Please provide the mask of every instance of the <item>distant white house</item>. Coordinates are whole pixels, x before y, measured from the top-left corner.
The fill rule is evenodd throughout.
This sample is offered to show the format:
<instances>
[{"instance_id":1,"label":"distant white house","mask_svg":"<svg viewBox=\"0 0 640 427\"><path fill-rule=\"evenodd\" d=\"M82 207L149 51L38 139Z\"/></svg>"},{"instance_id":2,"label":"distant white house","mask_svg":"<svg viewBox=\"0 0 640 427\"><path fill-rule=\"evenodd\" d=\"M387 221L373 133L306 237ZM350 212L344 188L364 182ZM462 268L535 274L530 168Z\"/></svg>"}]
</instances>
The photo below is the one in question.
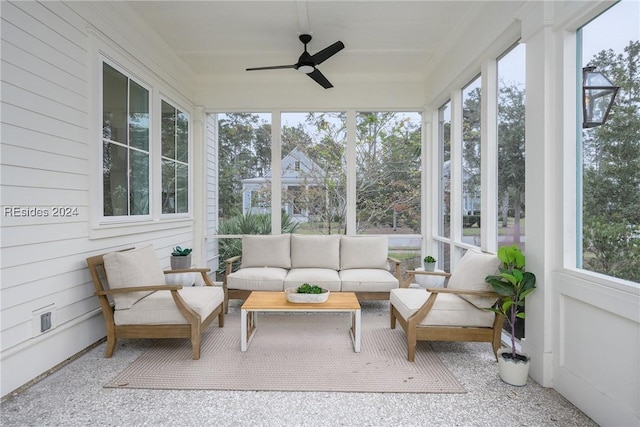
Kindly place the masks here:
<instances>
[{"instance_id":1,"label":"distant white house","mask_svg":"<svg viewBox=\"0 0 640 427\"><path fill-rule=\"evenodd\" d=\"M308 206L297 198L303 188L316 187L320 185L319 178L325 173L318 165L299 149L295 148L281 160L281 178L283 194L288 194L288 197L283 197L282 210L291 216L294 221L301 222L307 222L311 213ZM256 213L271 213L270 202L265 202L264 193L269 192L273 171L270 169L262 176L242 180L243 202L243 214Z\"/></svg>"},{"instance_id":2,"label":"distant white house","mask_svg":"<svg viewBox=\"0 0 640 427\"><path fill-rule=\"evenodd\" d=\"M462 194L462 209L463 215L472 215L481 210L481 199L478 194L474 194L468 191L470 189L464 184ZM445 196L448 197L451 191L451 160L443 161L441 183ZM466 182L473 175L466 166L463 170L463 182ZM449 206L448 202L445 206ZM477 175L478 171L475 172Z\"/></svg>"}]
</instances>

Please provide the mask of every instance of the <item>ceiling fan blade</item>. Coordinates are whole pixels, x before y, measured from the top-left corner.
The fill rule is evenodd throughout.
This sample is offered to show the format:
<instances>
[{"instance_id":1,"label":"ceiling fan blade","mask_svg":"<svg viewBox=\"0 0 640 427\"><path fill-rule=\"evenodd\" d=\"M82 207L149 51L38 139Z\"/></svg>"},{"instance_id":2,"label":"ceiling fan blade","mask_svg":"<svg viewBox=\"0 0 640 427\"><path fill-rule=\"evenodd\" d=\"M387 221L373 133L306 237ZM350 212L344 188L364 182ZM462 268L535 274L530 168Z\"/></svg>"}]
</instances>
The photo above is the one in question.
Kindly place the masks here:
<instances>
[{"instance_id":1,"label":"ceiling fan blade","mask_svg":"<svg viewBox=\"0 0 640 427\"><path fill-rule=\"evenodd\" d=\"M339 41L318 52L311 57L316 65L320 64L329 58L334 55L345 47L341 41Z\"/></svg>"},{"instance_id":2,"label":"ceiling fan blade","mask_svg":"<svg viewBox=\"0 0 640 427\"><path fill-rule=\"evenodd\" d=\"M333 86L323 74L317 69L314 70L314 71L308 74L307 75L315 81L326 89L333 87Z\"/></svg>"},{"instance_id":3,"label":"ceiling fan blade","mask_svg":"<svg viewBox=\"0 0 640 427\"><path fill-rule=\"evenodd\" d=\"M291 69L291 68L295 69L296 68L296 64L292 64L293 65L268 66L266 67L248 68L245 70L247 71L263 70L282 69Z\"/></svg>"}]
</instances>

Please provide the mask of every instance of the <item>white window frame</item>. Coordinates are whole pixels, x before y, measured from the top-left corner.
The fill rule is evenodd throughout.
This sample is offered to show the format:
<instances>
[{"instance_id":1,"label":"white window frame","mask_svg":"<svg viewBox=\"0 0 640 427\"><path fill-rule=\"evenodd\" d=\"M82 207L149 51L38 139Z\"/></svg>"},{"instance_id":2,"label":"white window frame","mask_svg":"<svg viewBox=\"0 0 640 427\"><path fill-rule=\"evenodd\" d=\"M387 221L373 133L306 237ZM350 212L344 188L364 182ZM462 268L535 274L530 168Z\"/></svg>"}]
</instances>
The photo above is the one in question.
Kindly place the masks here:
<instances>
[{"instance_id":1,"label":"white window frame","mask_svg":"<svg viewBox=\"0 0 640 427\"><path fill-rule=\"evenodd\" d=\"M145 233L193 226L194 196L193 184L195 171L193 158L195 127L193 121L193 108L187 99L165 87L164 83L152 75L144 65L113 44L100 33L88 28L90 58L88 91L89 95L90 115L88 130L89 140L89 178L88 195L90 218L88 225L90 240ZM103 216L102 129L102 63L105 62L149 91L150 95L149 119L150 135L149 147L150 159L150 176L149 215L107 217ZM190 171L189 182L189 214L161 214L161 198L157 196L161 192L160 143L160 121L154 116L161 106L160 101L163 97L189 116L190 133L189 138L189 167ZM161 93L165 88L168 93Z\"/></svg>"},{"instance_id":2,"label":"white window frame","mask_svg":"<svg viewBox=\"0 0 640 427\"><path fill-rule=\"evenodd\" d=\"M193 210L193 177L194 173L193 150L194 146L193 141L193 132L194 134L192 115L187 108L168 96L161 93L159 97L157 111L162 111L161 106L163 101L167 103L187 116L188 130L188 156L187 160L188 176L188 209L186 213L162 213L162 197L158 197L158 206L154 206L162 219L191 218ZM159 190L159 194L161 194L162 188L162 167L161 128L162 124L161 117L158 121L157 160L154 155L153 161L153 165L158 165L159 176L157 180L154 179L154 183L158 182ZM157 175L154 172L153 177Z\"/></svg>"},{"instance_id":3,"label":"white window frame","mask_svg":"<svg viewBox=\"0 0 640 427\"><path fill-rule=\"evenodd\" d=\"M100 99L98 116L101 123L103 115L103 68L105 63L148 91L149 95L149 140L148 144L149 164L148 170L149 192L149 213L145 215L132 215L128 213L127 215L109 216L104 216L104 184L103 180L104 176L100 172L100 183L99 187L100 199L100 223L105 224L133 222L143 222L151 220L153 216L154 198L153 172L154 156L154 143L153 132L154 122L153 89L151 85L147 82L117 63L102 55L100 63L99 96ZM100 133L100 170L102 170L103 158L104 155L103 144L104 139L101 131Z\"/></svg>"}]
</instances>

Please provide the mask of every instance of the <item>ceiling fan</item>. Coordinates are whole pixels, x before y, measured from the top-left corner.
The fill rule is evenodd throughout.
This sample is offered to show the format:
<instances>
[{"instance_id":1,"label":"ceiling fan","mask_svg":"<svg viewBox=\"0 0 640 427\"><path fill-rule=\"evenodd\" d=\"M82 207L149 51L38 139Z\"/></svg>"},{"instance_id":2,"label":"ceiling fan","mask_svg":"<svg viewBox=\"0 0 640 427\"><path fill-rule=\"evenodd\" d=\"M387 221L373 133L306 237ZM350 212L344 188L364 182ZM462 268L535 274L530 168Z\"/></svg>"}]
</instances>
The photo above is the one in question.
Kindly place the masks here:
<instances>
[{"instance_id":1,"label":"ceiling fan","mask_svg":"<svg viewBox=\"0 0 640 427\"><path fill-rule=\"evenodd\" d=\"M328 80L316 67L323 62L344 48L344 45L340 40L313 55L309 54L307 50L307 44L311 41L312 36L308 34L303 34L298 37L304 45L304 51L300 56L296 64L251 68L247 68L246 71L281 69L289 69L293 68L306 74L315 81L326 89L334 87Z\"/></svg>"}]
</instances>

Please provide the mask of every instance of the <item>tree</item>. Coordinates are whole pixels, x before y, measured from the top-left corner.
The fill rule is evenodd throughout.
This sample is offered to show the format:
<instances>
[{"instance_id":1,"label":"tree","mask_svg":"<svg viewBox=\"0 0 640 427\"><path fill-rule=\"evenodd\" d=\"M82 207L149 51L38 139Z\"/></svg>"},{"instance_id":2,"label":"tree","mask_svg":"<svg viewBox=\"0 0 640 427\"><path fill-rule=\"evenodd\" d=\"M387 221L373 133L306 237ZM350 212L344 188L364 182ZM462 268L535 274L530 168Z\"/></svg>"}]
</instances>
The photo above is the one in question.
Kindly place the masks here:
<instances>
[{"instance_id":1,"label":"tree","mask_svg":"<svg viewBox=\"0 0 640 427\"><path fill-rule=\"evenodd\" d=\"M520 243L520 222L522 215L522 209L525 199L525 91L514 84L509 85L501 84L499 91L498 124L498 161L499 167L498 174L499 204L502 220L502 227L506 227L510 211L513 212L514 221L513 240L514 244Z\"/></svg>"},{"instance_id":2,"label":"tree","mask_svg":"<svg viewBox=\"0 0 640 427\"><path fill-rule=\"evenodd\" d=\"M481 88L477 87L469 91L465 96L463 102L462 135L463 140L462 153L463 183L463 194L470 200L479 200L481 195L481 171L480 167L481 163ZM474 215L476 212L466 212L470 215ZM475 211L475 201L471 210Z\"/></svg>"},{"instance_id":3,"label":"tree","mask_svg":"<svg viewBox=\"0 0 640 427\"><path fill-rule=\"evenodd\" d=\"M402 113L390 112L368 112L357 115L357 131L356 154L357 159L356 182L356 202L358 227L360 230L381 226L405 226L419 231L419 224L421 133L421 126Z\"/></svg>"},{"instance_id":4,"label":"tree","mask_svg":"<svg viewBox=\"0 0 640 427\"><path fill-rule=\"evenodd\" d=\"M305 133L298 131L298 135L306 135L294 145L307 155L319 167L305 174L305 186L299 190L296 196L302 205L312 216L311 226L315 227L315 231L330 234L337 232L346 232L346 164L345 151L346 129L346 115L342 113L308 113L303 126L298 126L304 129ZM307 136L310 132L314 137Z\"/></svg>"},{"instance_id":5,"label":"tree","mask_svg":"<svg viewBox=\"0 0 640 427\"><path fill-rule=\"evenodd\" d=\"M220 116L218 129L219 133L219 175L218 180L220 213L222 217L229 217L242 211L242 179L262 176L266 170L271 169L271 125L261 120L257 114L245 113L230 113Z\"/></svg>"},{"instance_id":6,"label":"tree","mask_svg":"<svg viewBox=\"0 0 640 427\"><path fill-rule=\"evenodd\" d=\"M606 124L599 127L583 130L583 265L591 270L621 278L640 282L640 73L640 41L630 41L622 54L615 54L613 50L604 50L595 55L588 65L595 66L620 87L617 97Z\"/></svg>"}]
</instances>

